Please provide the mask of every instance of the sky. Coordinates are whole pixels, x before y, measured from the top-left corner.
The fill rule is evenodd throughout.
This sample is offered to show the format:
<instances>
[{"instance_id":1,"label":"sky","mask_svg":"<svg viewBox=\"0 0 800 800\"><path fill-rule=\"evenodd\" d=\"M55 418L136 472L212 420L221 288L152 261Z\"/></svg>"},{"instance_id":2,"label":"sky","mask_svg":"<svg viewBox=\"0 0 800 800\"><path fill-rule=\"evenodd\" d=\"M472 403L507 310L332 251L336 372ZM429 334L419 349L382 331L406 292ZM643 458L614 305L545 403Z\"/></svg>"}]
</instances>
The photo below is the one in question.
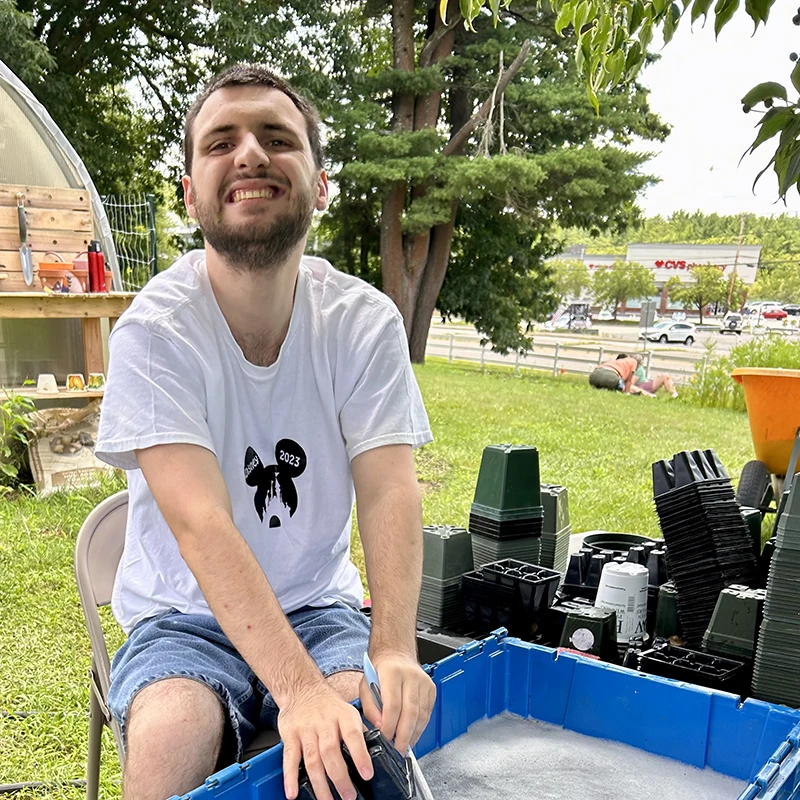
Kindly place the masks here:
<instances>
[{"instance_id":1,"label":"sky","mask_svg":"<svg viewBox=\"0 0 800 800\"><path fill-rule=\"evenodd\" d=\"M800 28L791 23L800 0L776 0L767 23L752 36L754 26L742 5L715 42L712 18L702 28L700 19L691 30L688 15L683 18L671 43L660 52L662 59L639 74L641 82L650 89L650 107L674 128L665 143L643 142L639 147L659 154L645 165L646 172L660 177L662 182L646 191L639 202L646 215L667 215L680 209L725 214L748 212L769 216L787 211L800 216L800 195L795 188L789 190L786 206L777 199L777 180L771 168L760 180L753 195L752 186L757 173L767 164L776 147L768 141L739 164L739 160L755 138L759 113L743 114L741 99L756 83L775 80L788 88L790 100L798 96L788 79L793 65L788 58L791 51L800 52Z\"/></svg>"}]
</instances>

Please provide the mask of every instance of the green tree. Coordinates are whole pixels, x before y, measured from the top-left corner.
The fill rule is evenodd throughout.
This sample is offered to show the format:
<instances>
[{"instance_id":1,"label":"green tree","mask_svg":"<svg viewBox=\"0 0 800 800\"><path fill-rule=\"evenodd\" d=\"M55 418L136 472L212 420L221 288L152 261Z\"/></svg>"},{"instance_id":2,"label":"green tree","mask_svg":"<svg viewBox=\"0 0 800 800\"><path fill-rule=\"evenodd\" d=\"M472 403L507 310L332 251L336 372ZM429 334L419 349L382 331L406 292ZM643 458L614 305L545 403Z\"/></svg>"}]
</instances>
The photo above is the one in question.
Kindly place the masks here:
<instances>
[{"instance_id":1,"label":"green tree","mask_svg":"<svg viewBox=\"0 0 800 800\"><path fill-rule=\"evenodd\" d=\"M3 32L3 59L22 81L29 85L35 84L42 80L44 73L53 67L54 62L45 45L38 41L34 34L34 19L32 14L20 12L14 0L0 0L0 28Z\"/></svg>"},{"instance_id":2,"label":"green tree","mask_svg":"<svg viewBox=\"0 0 800 800\"><path fill-rule=\"evenodd\" d=\"M652 272L641 264L622 260L617 260L608 268L596 270L592 282L592 290L595 300L598 304L613 308L613 318L617 318L618 307L627 301L651 297L657 292Z\"/></svg>"},{"instance_id":3,"label":"green tree","mask_svg":"<svg viewBox=\"0 0 800 800\"><path fill-rule=\"evenodd\" d=\"M750 297L754 300L773 300L785 303L800 303L800 264L780 265L773 268L760 270L758 278L750 293Z\"/></svg>"},{"instance_id":4,"label":"green tree","mask_svg":"<svg viewBox=\"0 0 800 800\"><path fill-rule=\"evenodd\" d=\"M228 61L265 59L318 102L329 130L330 151L340 192L329 221L320 227L320 237L341 260L336 263L380 284L403 312L413 358L422 361L429 322L451 264L470 248L454 248L454 242L469 242L477 216L470 209L509 209L520 217L515 231L541 260L557 252L552 221L598 228L623 227L636 217L635 196L651 179L640 170L647 157L626 148L635 138L662 139L667 130L647 108L645 91L633 82L599 94L600 118L577 86L579 68L568 59L569 43L554 32L555 14L535 2L517 2L496 27L481 19L471 32L464 29L459 2L451 0L445 24L437 0L319 4L257 0L243 5L232 1L121 4L100 0L89 7L74 0L16 0L32 42L43 44L51 61L31 87L79 150L102 193L156 189L167 171L174 178L180 168L176 146L185 109L205 78ZM519 278L533 274L530 259L490 257L485 247L475 249L486 259L470 267L496 274L499 263ZM477 293L462 308L476 319L486 316ZM515 325L530 314L531 303L512 304Z\"/></svg>"},{"instance_id":5,"label":"green tree","mask_svg":"<svg viewBox=\"0 0 800 800\"><path fill-rule=\"evenodd\" d=\"M491 343L493 351L506 353L510 350L523 351L530 347L530 341L522 328L529 330L532 322L545 319L557 306L551 271L544 259L554 244L545 237L532 244L530 223L521 215L504 208L501 201L488 204L464 204L460 210L447 275L437 305L446 316L457 316L470 320L484 336L482 344Z\"/></svg>"},{"instance_id":6,"label":"green tree","mask_svg":"<svg viewBox=\"0 0 800 800\"><path fill-rule=\"evenodd\" d=\"M560 302L570 299L578 299L591 289L592 283L588 268L583 261L576 259L553 259L548 263L553 273L554 292Z\"/></svg>"},{"instance_id":7,"label":"green tree","mask_svg":"<svg viewBox=\"0 0 800 800\"><path fill-rule=\"evenodd\" d=\"M737 274L730 278L726 278L727 291L725 306L725 311L736 311L742 309L746 301L748 294L748 287Z\"/></svg>"},{"instance_id":8,"label":"green tree","mask_svg":"<svg viewBox=\"0 0 800 800\"><path fill-rule=\"evenodd\" d=\"M670 43L681 20L688 15L693 23L701 17L705 20L713 9L715 32L717 36L733 17L741 3L737 0L683 0L681 4L667 0L549 0L549 4L557 15L555 25L558 33L570 28L575 32L575 62L584 77L589 98L599 114L598 92L632 79L645 63L655 29L661 29L666 44ZM741 98L745 113L762 104L766 112L757 124L760 130L748 153L780 134L779 143L773 156L758 178L772 166L778 179L779 196L783 198L792 186L800 187L800 102L790 101L785 85L772 81L757 85ZM776 0L747 0L743 7L757 27L767 21ZM501 3L496 0L477 0L463 4L470 27L487 4L496 20L501 12ZM789 56L794 65L789 78L795 92L800 92L800 61L796 52ZM440 11L444 15L448 7L446 0L442 0ZM792 22L800 27L800 8Z\"/></svg>"},{"instance_id":9,"label":"green tree","mask_svg":"<svg viewBox=\"0 0 800 800\"><path fill-rule=\"evenodd\" d=\"M501 348L519 340L518 326L550 308L555 299L543 297L532 306L523 290L508 296L507 286L534 285L549 291L542 261L560 250L553 223L555 217L601 228L622 227L635 218L635 194L651 180L640 171L646 157L624 148L636 137L661 140L669 131L647 108L646 92L635 83L600 97L605 114L597 117L578 85L576 72L566 55L567 43L551 31L552 18L532 4L517 4L515 16L505 15L495 29L486 19L467 32L454 16L444 27L433 3L415 18L409 4L389 20L379 16L359 31L361 62L332 70L348 78L332 96L348 98L342 111L332 110L331 156L344 167L336 175L340 191L323 226L330 256L336 263L373 280L395 300L405 319L413 360L422 361L433 309L467 318ZM478 233L497 244L494 250L478 244ZM399 61L396 48L414 42ZM495 238L498 230L507 232L507 239ZM522 257L522 241L530 252Z\"/></svg>"},{"instance_id":10,"label":"green tree","mask_svg":"<svg viewBox=\"0 0 800 800\"><path fill-rule=\"evenodd\" d=\"M3 32L2 59L20 76L49 112L81 156L101 194L157 190L166 175L175 181L181 170L178 148L186 109L206 79L221 66L243 56L264 55L266 45L284 41L294 33L295 21L278 0L255 0L244 4L229 0L172 0L166 4L150 0L132 3L97 0L88 4L80 0L0 0L0 24L11 18L14 47L6 47L6 28Z\"/></svg>"},{"instance_id":11,"label":"green tree","mask_svg":"<svg viewBox=\"0 0 800 800\"><path fill-rule=\"evenodd\" d=\"M752 214L721 215L712 213L677 211L667 217L657 216L644 219L623 233L611 232L605 234L580 228L572 228L562 231L567 246L577 244L586 245L595 253L624 254L629 241L646 242L668 242L702 244L737 244L743 218L745 223L742 244L758 244L762 246L759 265L769 269L792 262L800 263L800 218L787 213L769 217Z\"/></svg>"},{"instance_id":12,"label":"green tree","mask_svg":"<svg viewBox=\"0 0 800 800\"><path fill-rule=\"evenodd\" d=\"M669 296L673 300L682 304L686 307L698 308L700 320L702 325L704 311L707 306L713 303L725 303L727 296L728 282L720 270L713 266L701 266L690 269L691 282L682 283L677 276L670 279L666 284Z\"/></svg>"}]
</instances>

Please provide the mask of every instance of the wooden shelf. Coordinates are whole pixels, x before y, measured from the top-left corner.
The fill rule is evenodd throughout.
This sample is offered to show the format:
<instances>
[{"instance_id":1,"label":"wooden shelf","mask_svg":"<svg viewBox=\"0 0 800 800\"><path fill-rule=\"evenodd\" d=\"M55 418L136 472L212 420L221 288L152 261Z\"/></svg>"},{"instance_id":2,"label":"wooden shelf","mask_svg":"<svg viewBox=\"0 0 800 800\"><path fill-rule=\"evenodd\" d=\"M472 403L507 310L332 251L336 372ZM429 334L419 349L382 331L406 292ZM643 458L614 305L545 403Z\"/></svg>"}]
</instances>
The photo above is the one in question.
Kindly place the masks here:
<instances>
[{"instance_id":1,"label":"wooden shelf","mask_svg":"<svg viewBox=\"0 0 800 800\"><path fill-rule=\"evenodd\" d=\"M75 318L92 319L107 318L116 319L129 307L137 294L129 292L114 292L98 294L61 294L38 292L0 292L0 318Z\"/></svg>"},{"instance_id":2,"label":"wooden shelf","mask_svg":"<svg viewBox=\"0 0 800 800\"><path fill-rule=\"evenodd\" d=\"M37 391L36 387L21 387L19 388L4 388L10 394L14 394L34 399L90 399L99 398L104 396L104 390L69 391L60 387L58 393L44 392Z\"/></svg>"}]
</instances>

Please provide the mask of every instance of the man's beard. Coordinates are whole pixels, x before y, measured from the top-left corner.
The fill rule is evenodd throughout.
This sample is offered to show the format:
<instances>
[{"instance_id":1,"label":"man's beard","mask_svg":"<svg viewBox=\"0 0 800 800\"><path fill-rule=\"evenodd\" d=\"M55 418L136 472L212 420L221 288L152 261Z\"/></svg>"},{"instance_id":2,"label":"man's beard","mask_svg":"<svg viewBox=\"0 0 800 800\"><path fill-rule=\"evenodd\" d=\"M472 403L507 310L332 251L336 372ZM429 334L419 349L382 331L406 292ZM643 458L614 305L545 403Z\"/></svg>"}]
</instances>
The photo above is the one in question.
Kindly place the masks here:
<instances>
[{"instance_id":1,"label":"man's beard","mask_svg":"<svg viewBox=\"0 0 800 800\"><path fill-rule=\"evenodd\" d=\"M233 269L254 272L273 272L283 265L298 244L306 236L311 224L315 207L314 197L310 191L302 191L288 210L268 221L257 218L235 226L223 222L220 214L216 214L202 202L196 200L195 207L198 223L206 241Z\"/></svg>"}]
</instances>

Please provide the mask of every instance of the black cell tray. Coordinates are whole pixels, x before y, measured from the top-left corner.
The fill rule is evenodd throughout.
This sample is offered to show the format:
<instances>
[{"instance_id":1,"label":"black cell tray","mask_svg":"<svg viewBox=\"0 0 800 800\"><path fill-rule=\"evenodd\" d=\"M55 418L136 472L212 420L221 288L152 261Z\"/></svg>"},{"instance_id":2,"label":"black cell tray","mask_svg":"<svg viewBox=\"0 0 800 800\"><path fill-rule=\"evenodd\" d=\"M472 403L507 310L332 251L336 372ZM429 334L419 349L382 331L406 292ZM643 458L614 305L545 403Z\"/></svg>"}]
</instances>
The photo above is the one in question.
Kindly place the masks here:
<instances>
[{"instance_id":1,"label":"black cell tray","mask_svg":"<svg viewBox=\"0 0 800 800\"><path fill-rule=\"evenodd\" d=\"M508 628L511 635L527 639L536 631L538 618L554 601L560 578L560 572L510 559L484 565L480 570L465 574L462 580L462 593L467 624L479 632L489 632L500 626Z\"/></svg>"},{"instance_id":2,"label":"black cell tray","mask_svg":"<svg viewBox=\"0 0 800 800\"><path fill-rule=\"evenodd\" d=\"M737 694L746 693L748 686L747 667L745 663L731 659L723 658L662 642L651 649L641 653L639 660L640 671L659 676L676 679L707 687Z\"/></svg>"},{"instance_id":3,"label":"black cell tray","mask_svg":"<svg viewBox=\"0 0 800 800\"><path fill-rule=\"evenodd\" d=\"M413 800L418 795L406 761L377 729L363 734L373 764L374 776L371 781L364 781L356 769L346 745L342 746L343 755L352 781L357 793L356 800ZM299 789L298 800L316 800L316 795L303 765L301 764L299 778ZM329 786L334 800L341 800L340 796L329 781Z\"/></svg>"}]
</instances>

